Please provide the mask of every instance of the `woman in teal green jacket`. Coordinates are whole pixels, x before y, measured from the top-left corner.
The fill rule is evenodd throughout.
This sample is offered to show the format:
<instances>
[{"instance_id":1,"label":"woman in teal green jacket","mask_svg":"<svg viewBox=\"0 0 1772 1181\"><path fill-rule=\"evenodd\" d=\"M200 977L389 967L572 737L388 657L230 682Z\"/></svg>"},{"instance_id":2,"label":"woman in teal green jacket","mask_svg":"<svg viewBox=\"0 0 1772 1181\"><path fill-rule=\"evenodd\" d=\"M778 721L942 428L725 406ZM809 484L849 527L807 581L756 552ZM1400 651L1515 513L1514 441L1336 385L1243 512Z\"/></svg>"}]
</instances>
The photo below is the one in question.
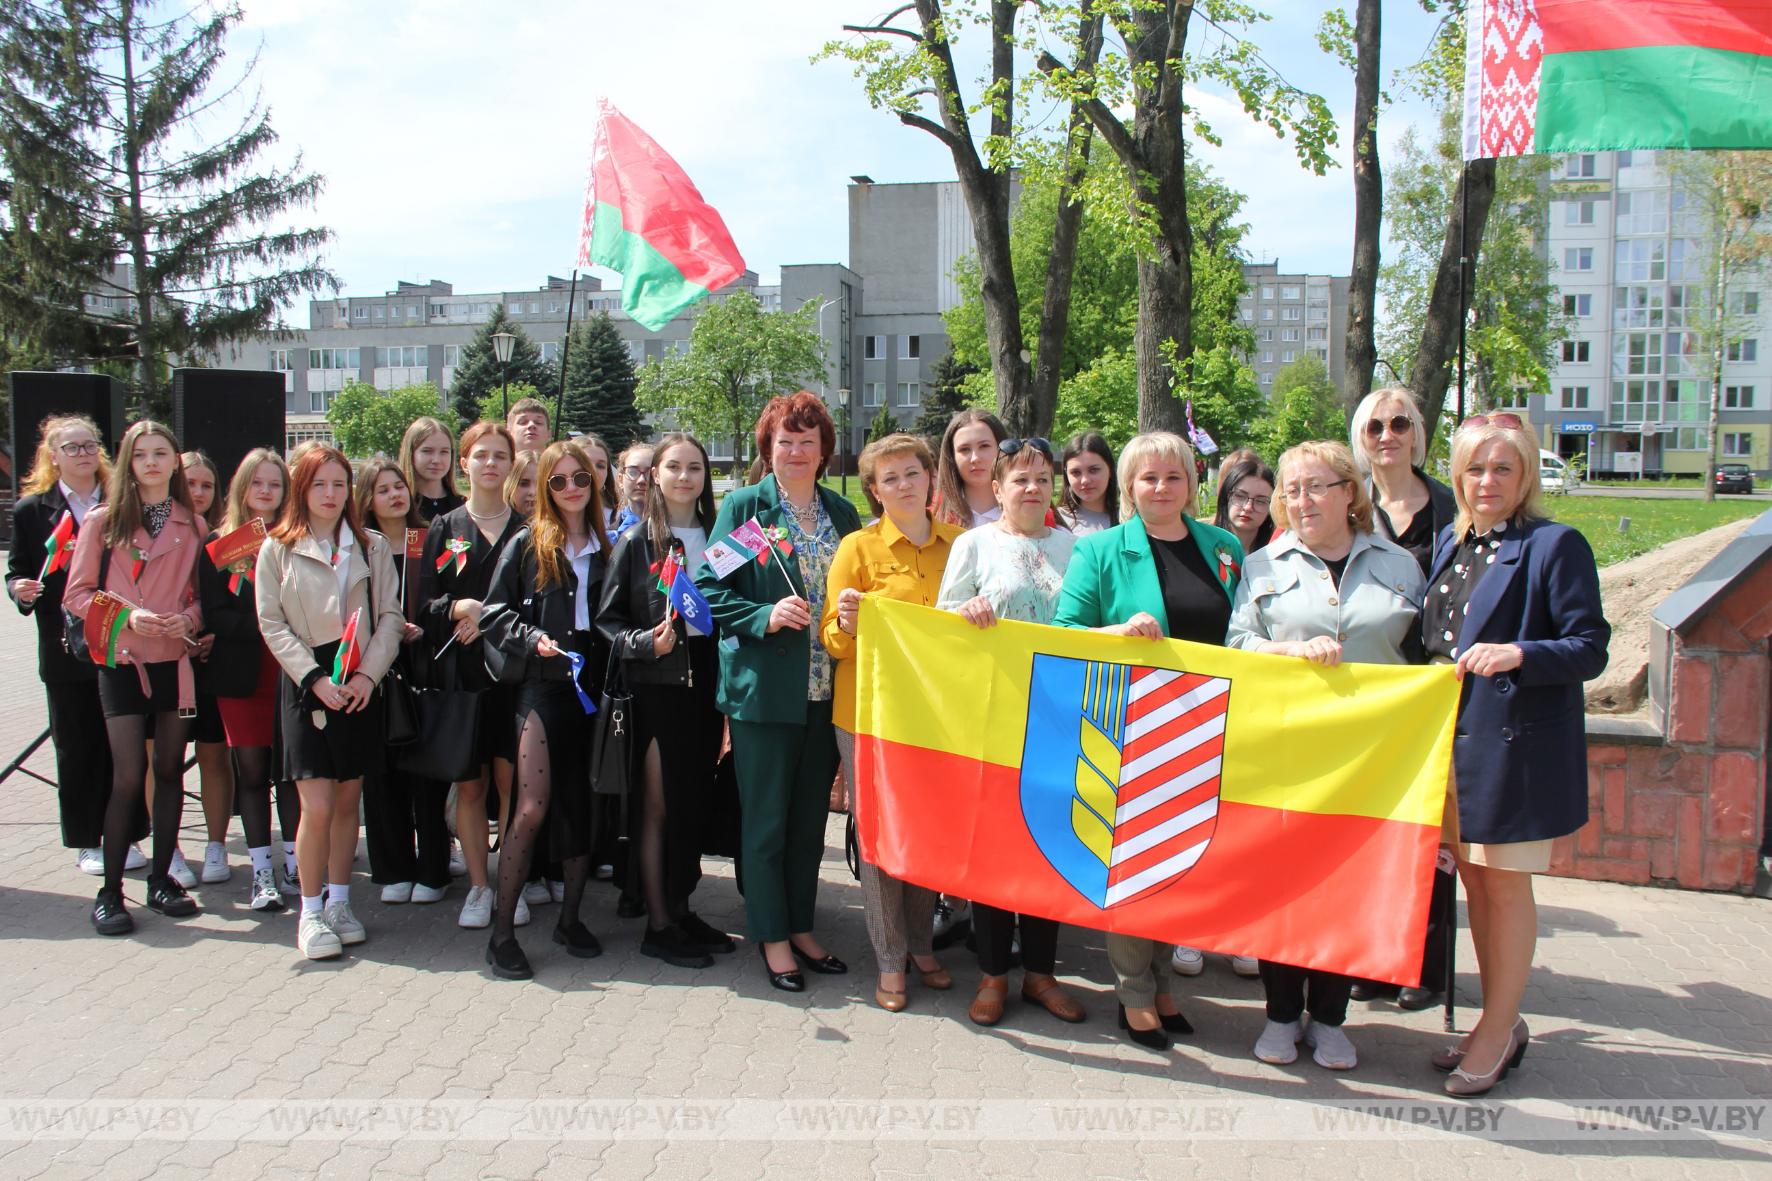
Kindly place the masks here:
<instances>
[{"instance_id":1,"label":"woman in teal green jacket","mask_svg":"<svg viewBox=\"0 0 1772 1181\"><path fill-rule=\"evenodd\" d=\"M751 938L759 944L772 985L787 992L806 988L797 961L816 973L846 973L844 962L826 952L811 931L831 786L840 763L832 723L832 660L817 635L829 569L841 538L862 526L854 505L817 483L835 449L835 430L820 397L805 391L771 400L757 421L755 439L767 473L758 484L734 490L723 499L709 542L718 542L754 518L777 544L765 562L747 561L722 579L705 560L694 580L710 605L721 635L718 707L728 717L742 809L740 869Z\"/></svg>"},{"instance_id":2,"label":"woman in teal green jacket","mask_svg":"<svg viewBox=\"0 0 1772 1181\"><path fill-rule=\"evenodd\" d=\"M1121 451L1117 473L1123 496L1123 524L1079 539L1066 572L1054 625L1160 640L1165 637L1223 646L1245 555L1235 535L1193 519L1187 512L1197 498L1193 449L1179 435L1161 432L1137 436ZM1193 1032L1165 984L1170 973L1172 946L1133 936L1108 934L1105 942L1116 974L1121 1026L1135 1044L1158 1050L1168 1049L1168 1034Z\"/></svg>"}]
</instances>

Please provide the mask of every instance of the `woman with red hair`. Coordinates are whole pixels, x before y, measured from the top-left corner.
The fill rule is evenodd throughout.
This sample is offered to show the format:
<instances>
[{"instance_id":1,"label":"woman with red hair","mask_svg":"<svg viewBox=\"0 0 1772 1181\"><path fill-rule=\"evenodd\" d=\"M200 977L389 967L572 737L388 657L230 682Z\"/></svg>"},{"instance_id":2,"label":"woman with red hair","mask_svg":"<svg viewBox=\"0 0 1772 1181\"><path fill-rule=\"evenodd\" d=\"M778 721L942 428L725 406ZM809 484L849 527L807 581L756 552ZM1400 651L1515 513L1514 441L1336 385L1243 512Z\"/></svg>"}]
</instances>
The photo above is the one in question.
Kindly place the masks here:
<instances>
[{"instance_id":1,"label":"woman with red hair","mask_svg":"<svg viewBox=\"0 0 1772 1181\"><path fill-rule=\"evenodd\" d=\"M709 538L717 542L754 518L776 545L766 563L746 562L723 579L704 561L695 581L708 600L721 635L718 707L728 716L742 808L741 858L750 935L759 945L771 985L784 991L805 991L797 962L818 973L841 974L848 966L825 951L811 931L830 789L840 761L832 722L833 662L813 628L822 614L828 573L841 538L862 526L853 504L818 483L836 446L831 415L817 395L802 391L770 400L756 424L755 443L766 472L760 482L727 494Z\"/></svg>"}]
</instances>

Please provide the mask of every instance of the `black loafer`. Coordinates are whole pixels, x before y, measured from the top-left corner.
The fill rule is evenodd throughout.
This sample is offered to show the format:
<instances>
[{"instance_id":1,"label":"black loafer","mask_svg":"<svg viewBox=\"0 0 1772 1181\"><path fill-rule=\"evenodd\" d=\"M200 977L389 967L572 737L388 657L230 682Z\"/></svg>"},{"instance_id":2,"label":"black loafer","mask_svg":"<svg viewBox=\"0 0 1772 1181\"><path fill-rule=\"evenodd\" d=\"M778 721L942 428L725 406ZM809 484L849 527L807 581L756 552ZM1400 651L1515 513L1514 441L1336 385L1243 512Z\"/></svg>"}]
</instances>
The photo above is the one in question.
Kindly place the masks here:
<instances>
[{"instance_id":1,"label":"black loafer","mask_svg":"<svg viewBox=\"0 0 1772 1181\"><path fill-rule=\"evenodd\" d=\"M1195 1030L1183 1014L1166 1015L1158 1012L1161 1028L1165 1031L1172 1034L1191 1035Z\"/></svg>"},{"instance_id":2,"label":"black loafer","mask_svg":"<svg viewBox=\"0 0 1772 1181\"><path fill-rule=\"evenodd\" d=\"M696 969L710 967L714 963L713 956L678 924L674 923L659 929L648 928L641 941L640 950L642 954L680 967Z\"/></svg>"},{"instance_id":3,"label":"black loafer","mask_svg":"<svg viewBox=\"0 0 1772 1181\"><path fill-rule=\"evenodd\" d=\"M1399 992L1397 1002L1401 1010L1418 1011L1430 1008L1440 1002L1442 995L1440 991L1416 987L1404 987Z\"/></svg>"},{"instance_id":4,"label":"black loafer","mask_svg":"<svg viewBox=\"0 0 1772 1181\"><path fill-rule=\"evenodd\" d=\"M120 936L132 933L134 929L133 919L125 908L121 890L101 889L97 894L95 904L90 916L96 931L104 936Z\"/></svg>"},{"instance_id":5,"label":"black loafer","mask_svg":"<svg viewBox=\"0 0 1772 1181\"><path fill-rule=\"evenodd\" d=\"M1130 1026L1123 1003L1118 1006L1118 1023L1120 1028L1126 1032L1130 1040L1135 1044L1154 1051L1165 1052L1170 1049L1170 1039L1165 1029L1147 1030L1139 1030Z\"/></svg>"},{"instance_id":6,"label":"black loafer","mask_svg":"<svg viewBox=\"0 0 1772 1181\"><path fill-rule=\"evenodd\" d=\"M1397 985L1369 980L1358 980L1350 988L1350 1001L1366 1002L1393 998L1397 993Z\"/></svg>"},{"instance_id":7,"label":"black loafer","mask_svg":"<svg viewBox=\"0 0 1772 1181\"><path fill-rule=\"evenodd\" d=\"M776 973L769 964L766 951L762 943L757 943L759 948L771 986L779 990L797 993L804 992L806 987L803 975L797 970Z\"/></svg>"},{"instance_id":8,"label":"black loafer","mask_svg":"<svg viewBox=\"0 0 1772 1181\"><path fill-rule=\"evenodd\" d=\"M198 914L198 906L188 895L184 887L168 875L149 876L146 906L169 917L180 918Z\"/></svg>"},{"instance_id":9,"label":"black loafer","mask_svg":"<svg viewBox=\"0 0 1772 1181\"><path fill-rule=\"evenodd\" d=\"M736 951L736 944L731 936L713 927L693 913L689 913L676 924L706 952L717 954L727 954Z\"/></svg>"},{"instance_id":10,"label":"black loafer","mask_svg":"<svg viewBox=\"0 0 1772 1181\"><path fill-rule=\"evenodd\" d=\"M790 941L789 946L795 958L813 972L820 974L846 974L848 970L847 964L830 953L816 960Z\"/></svg>"},{"instance_id":11,"label":"black loafer","mask_svg":"<svg viewBox=\"0 0 1772 1181\"><path fill-rule=\"evenodd\" d=\"M632 918L646 915L648 909L644 899L637 895L624 890L620 895L616 911L618 918Z\"/></svg>"},{"instance_id":12,"label":"black loafer","mask_svg":"<svg viewBox=\"0 0 1772 1181\"><path fill-rule=\"evenodd\" d=\"M489 941L485 959L496 975L505 979L523 980L533 978L533 971L518 941L513 937L501 943Z\"/></svg>"},{"instance_id":13,"label":"black loafer","mask_svg":"<svg viewBox=\"0 0 1772 1181\"><path fill-rule=\"evenodd\" d=\"M595 958L601 955L603 950L599 940L581 921L575 920L569 926L563 925L557 926L552 935L552 942L566 946L569 954L577 958Z\"/></svg>"}]
</instances>

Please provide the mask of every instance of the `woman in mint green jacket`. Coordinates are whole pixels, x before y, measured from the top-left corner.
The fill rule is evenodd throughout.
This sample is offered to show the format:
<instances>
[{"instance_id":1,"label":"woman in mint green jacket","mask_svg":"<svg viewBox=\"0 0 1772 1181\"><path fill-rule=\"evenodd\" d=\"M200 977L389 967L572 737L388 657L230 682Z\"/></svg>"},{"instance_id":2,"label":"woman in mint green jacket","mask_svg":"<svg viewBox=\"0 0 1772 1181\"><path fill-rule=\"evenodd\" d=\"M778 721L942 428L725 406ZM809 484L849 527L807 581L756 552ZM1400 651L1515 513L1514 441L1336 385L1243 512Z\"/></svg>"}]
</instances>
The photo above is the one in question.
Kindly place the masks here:
<instances>
[{"instance_id":1,"label":"woman in mint green jacket","mask_svg":"<svg viewBox=\"0 0 1772 1181\"><path fill-rule=\"evenodd\" d=\"M1179 435L1161 432L1137 436L1122 450L1117 472L1122 493L1122 525L1078 539L1065 578L1054 624L1159 640L1165 637L1223 646L1245 555L1235 535L1189 517L1197 492L1193 451ZM1105 941L1116 974L1121 1026L1135 1044L1158 1050L1168 1049L1168 1034L1193 1032L1165 984L1173 947L1133 936L1108 934Z\"/></svg>"}]
</instances>

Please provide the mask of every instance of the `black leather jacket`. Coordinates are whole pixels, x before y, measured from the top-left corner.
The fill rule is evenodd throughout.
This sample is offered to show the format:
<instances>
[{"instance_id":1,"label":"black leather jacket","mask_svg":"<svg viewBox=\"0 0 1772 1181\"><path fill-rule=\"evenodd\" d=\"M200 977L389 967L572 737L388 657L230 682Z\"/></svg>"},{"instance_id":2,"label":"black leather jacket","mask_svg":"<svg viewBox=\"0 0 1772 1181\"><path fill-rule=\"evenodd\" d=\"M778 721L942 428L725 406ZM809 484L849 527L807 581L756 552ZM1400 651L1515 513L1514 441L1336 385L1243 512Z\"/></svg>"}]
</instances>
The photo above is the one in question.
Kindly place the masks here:
<instances>
[{"instance_id":1,"label":"black leather jacket","mask_svg":"<svg viewBox=\"0 0 1772 1181\"><path fill-rule=\"evenodd\" d=\"M654 654L652 630L666 616L667 600L657 585L658 574L652 569L653 553L644 520L624 532L614 547L594 624L623 662L623 673L630 684L692 686L692 672L686 623L678 615L674 627L679 641L663 657Z\"/></svg>"},{"instance_id":2,"label":"black leather jacket","mask_svg":"<svg viewBox=\"0 0 1772 1181\"><path fill-rule=\"evenodd\" d=\"M544 590L535 590L537 568L530 529L524 528L512 538L498 558L483 605L479 623L486 645L497 648L508 659L523 661L523 680L571 680L571 666L564 656L542 658L535 653L539 637L545 633L565 649L574 633L574 607L578 579L571 563L564 562L564 583L550 583ZM593 585L589 588L587 605L593 617L605 567L604 554L593 554L589 568ZM584 653L594 681L601 681L606 655L600 642L594 651Z\"/></svg>"},{"instance_id":3,"label":"black leather jacket","mask_svg":"<svg viewBox=\"0 0 1772 1181\"><path fill-rule=\"evenodd\" d=\"M229 589L230 574L217 570L206 548L198 556L198 577L205 629L215 637L208 661L193 661L199 689L218 697L249 698L256 692L263 646L256 605L256 590L253 581L242 580L239 595Z\"/></svg>"}]
</instances>

